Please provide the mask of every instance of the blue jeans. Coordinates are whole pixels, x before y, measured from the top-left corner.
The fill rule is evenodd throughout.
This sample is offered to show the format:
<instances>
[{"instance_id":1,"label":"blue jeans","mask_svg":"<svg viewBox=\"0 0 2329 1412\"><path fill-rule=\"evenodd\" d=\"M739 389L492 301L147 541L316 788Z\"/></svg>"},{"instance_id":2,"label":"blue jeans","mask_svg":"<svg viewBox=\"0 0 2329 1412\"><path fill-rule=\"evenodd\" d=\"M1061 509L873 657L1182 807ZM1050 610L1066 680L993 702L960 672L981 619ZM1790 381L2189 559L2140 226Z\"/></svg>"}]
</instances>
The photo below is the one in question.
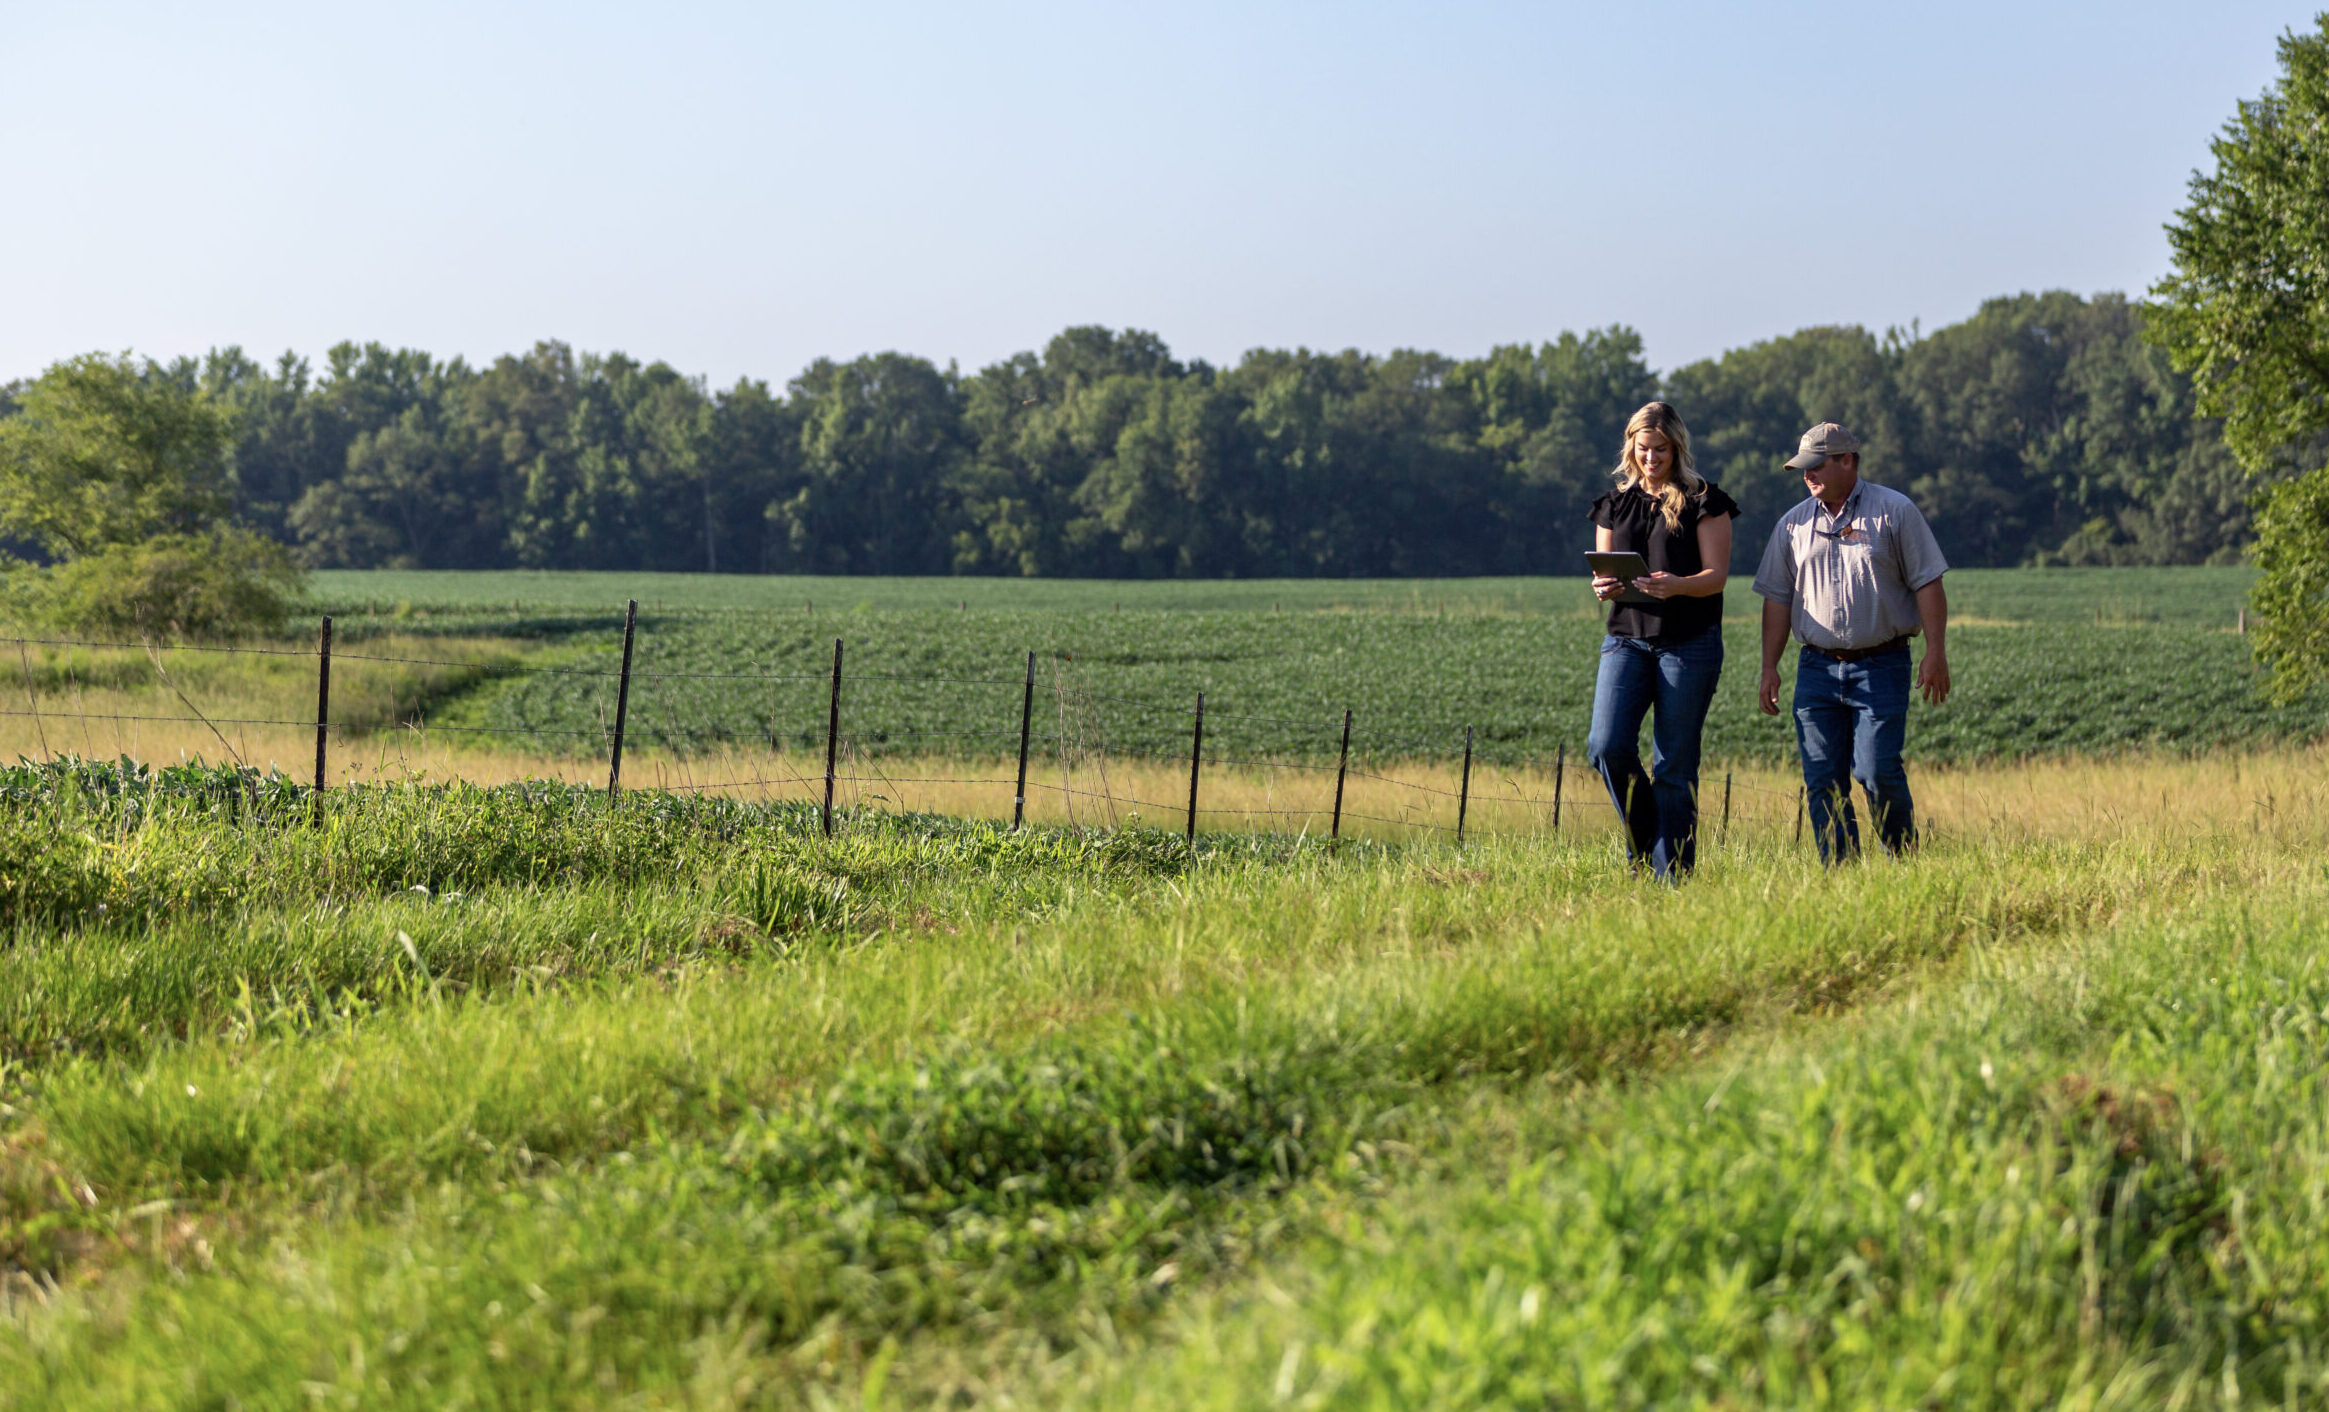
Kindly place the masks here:
<instances>
[{"instance_id":1,"label":"blue jeans","mask_svg":"<svg viewBox=\"0 0 2329 1412\"><path fill-rule=\"evenodd\" d=\"M1911 653L1905 640L1895 649L1852 662L1843 662L1814 648L1804 647L1799 657L1793 705L1808 803L1808 815L1823 862L1834 863L1857 855L1861 841L1849 784L1856 778L1868 797L1878 838L1887 852L1897 853L1916 844L1913 803L1902 758L1912 679Z\"/></svg>"},{"instance_id":2,"label":"blue jeans","mask_svg":"<svg viewBox=\"0 0 2329 1412\"><path fill-rule=\"evenodd\" d=\"M1590 765L1600 774L1626 827L1629 859L1648 858L1659 877L1671 880L1694 867L1698 775L1703 725L1721 674L1724 645L1719 625L1672 646L1647 639L1607 636L1602 646L1587 748ZM1645 774L1638 749L1642 718L1655 706L1652 768Z\"/></svg>"}]
</instances>

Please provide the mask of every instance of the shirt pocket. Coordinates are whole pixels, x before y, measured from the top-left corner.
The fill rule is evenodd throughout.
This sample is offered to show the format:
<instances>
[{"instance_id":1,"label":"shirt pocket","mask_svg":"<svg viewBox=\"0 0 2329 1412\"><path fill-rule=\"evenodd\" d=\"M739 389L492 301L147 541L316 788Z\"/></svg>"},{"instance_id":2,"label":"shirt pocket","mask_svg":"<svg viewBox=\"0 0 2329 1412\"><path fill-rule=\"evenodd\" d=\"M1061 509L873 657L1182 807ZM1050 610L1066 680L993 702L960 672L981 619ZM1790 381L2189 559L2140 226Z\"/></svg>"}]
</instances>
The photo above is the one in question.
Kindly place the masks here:
<instances>
[{"instance_id":1,"label":"shirt pocket","mask_svg":"<svg viewBox=\"0 0 2329 1412\"><path fill-rule=\"evenodd\" d=\"M1899 570L1899 551L1898 538L1893 523L1888 520L1865 524L1855 537L1871 570L1897 574Z\"/></svg>"}]
</instances>

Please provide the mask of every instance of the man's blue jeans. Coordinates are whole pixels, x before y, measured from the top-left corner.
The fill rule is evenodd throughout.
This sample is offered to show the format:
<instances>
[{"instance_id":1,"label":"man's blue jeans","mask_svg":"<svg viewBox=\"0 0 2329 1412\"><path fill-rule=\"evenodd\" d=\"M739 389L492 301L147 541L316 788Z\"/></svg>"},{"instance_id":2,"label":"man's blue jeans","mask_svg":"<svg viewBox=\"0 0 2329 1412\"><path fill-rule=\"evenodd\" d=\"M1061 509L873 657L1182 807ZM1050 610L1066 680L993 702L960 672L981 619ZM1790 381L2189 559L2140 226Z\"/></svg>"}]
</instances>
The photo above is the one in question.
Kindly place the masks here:
<instances>
[{"instance_id":1,"label":"man's blue jeans","mask_svg":"<svg viewBox=\"0 0 2329 1412\"><path fill-rule=\"evenodd\" d=\"M1849 784L1856 778L1868 795L1878 839L1887 852L1897 853L1916 844L1913 804L1902 756L1911 691L1912 663L1907 641L1893 649L1848 663L1808 646L1801 651L1795 685L1794 710L1811 824L1823 862L1832 863L1858 855L1861 840Z\"/></svg>"},{"instance_id":2,"label":"man's blue jeans","mask_svg":"<svg viewBox=\"0 0 2329 1412\"><path fill-rule=\"evenodd\" d=\"M1703 724L1719 681L1725 649L1718 625L1671 646L1647 639L1607 636L1602 646L1587 748L1590 763L1601 776L1626 827L1629 857L1637 861L1647 856L1658 876L1671 880L1694 867L1698 775ZM1655 707L1652 766L1645 774L1638 751L1642 718Z\"/></svg>"}]
</instances>

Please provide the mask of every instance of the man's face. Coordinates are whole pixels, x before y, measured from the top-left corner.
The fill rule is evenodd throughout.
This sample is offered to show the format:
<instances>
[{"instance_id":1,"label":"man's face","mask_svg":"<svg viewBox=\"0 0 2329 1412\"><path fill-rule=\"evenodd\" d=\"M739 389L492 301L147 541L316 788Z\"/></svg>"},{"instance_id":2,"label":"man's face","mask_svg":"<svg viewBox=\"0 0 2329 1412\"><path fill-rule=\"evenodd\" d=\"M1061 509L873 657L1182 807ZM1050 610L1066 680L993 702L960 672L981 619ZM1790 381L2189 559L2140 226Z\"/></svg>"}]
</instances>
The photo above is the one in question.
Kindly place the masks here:
<instances>
[{"instance_id":1,"label":"man's face","mask_svg":"<svg viewBox=\"0 0 2329 1412\"><path fill-rule=\"evenodd\" d=\"M1833 507L1850 494L1857 481L1857 452L1829 456L1823 463L1802 472L1806 492Z\"/></svg>"}]
</instances>

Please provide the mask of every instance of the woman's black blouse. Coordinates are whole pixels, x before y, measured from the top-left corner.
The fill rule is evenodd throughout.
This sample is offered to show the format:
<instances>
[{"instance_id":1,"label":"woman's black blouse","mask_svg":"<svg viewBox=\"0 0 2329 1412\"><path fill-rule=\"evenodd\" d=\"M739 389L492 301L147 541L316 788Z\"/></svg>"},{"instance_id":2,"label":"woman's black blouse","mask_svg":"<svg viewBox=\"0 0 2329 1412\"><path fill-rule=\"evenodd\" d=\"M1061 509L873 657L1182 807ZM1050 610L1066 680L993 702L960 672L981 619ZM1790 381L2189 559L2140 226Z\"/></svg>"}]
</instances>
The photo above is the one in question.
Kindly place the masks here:
<instances>
[{"instance_id":1,"label":"woman's black blouse","mask_svg":"<svg viewBox=\"0 0 2329 1412\"><path fill-rule=\"evenodd\" d=\"M1591 522L1611 530L1611 549L1641 553L1650 569L1684 577L1704 569L1697 534L1700 520L1710 515L1739 516L1739 506L1718 487L1709 482L1701 495L1686 497L1678 531L1667 530L1660 501L1636 486L1610 491L1592 503ZM1705 597L1678 596L1656 602L1611 604L1607 630L1613 636L1680 642L1720 623L1723 597L1719 594Z\"/></svg>"}]
</instances>

